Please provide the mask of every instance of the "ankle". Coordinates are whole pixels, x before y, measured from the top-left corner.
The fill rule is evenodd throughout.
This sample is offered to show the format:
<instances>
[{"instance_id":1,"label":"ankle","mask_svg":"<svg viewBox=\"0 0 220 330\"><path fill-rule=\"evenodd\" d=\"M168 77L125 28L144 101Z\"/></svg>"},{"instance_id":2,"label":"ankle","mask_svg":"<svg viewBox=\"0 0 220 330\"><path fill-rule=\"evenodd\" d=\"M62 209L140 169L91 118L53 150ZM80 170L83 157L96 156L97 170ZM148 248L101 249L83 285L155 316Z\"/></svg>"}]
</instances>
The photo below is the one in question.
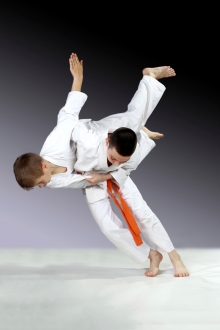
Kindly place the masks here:
<instances>
[{"instance_id":1,"label":"ankle","mask_svg":"<svg viewBox=\"0 0 220 330\"><path fill-rule=\"evenodd\" d=\"M169 253L168 254L170 258L171 262L174 261L181 261L181 257L180 256L177 252L178 251L174 250Z\"/></svg>"}]
</instances>

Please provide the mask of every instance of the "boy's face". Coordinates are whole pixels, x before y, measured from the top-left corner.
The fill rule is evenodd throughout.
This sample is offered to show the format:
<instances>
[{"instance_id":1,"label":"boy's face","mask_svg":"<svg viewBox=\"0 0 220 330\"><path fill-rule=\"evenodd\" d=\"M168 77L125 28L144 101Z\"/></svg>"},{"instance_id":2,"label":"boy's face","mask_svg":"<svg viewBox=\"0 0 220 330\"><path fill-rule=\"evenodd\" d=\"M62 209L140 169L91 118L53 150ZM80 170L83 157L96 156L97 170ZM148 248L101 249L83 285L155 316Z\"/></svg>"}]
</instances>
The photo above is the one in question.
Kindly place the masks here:
<instances>
[{"instance_id":1,"label":"boy's face","mask_svg":"<svg viewBox=\"0 0 220 330\"><path fill-rule=\"evenodd\" d=\"M117 152L115 148L108 148L109 144L109 139L106 139L107 153L108 163L111 163L107 165L109 165L114 164L112 165L118 166L122 164L127 162L130 158L130 156L122 156Z\"/></svg>"},{"instance_id":2,"label":"boy's face","mask_svg":"<svg viewBox=\"0 0 220 330\"><path fill-rule=\"evenodd\" d=\"M44 187L46 184L50 182L51 178L51 172L49 168L46 166L48 165L42 164L42 169L44 173L41 177L36 180L36 182L35 186L38 186L40 188Z\"/></svg>"}]
</instances>

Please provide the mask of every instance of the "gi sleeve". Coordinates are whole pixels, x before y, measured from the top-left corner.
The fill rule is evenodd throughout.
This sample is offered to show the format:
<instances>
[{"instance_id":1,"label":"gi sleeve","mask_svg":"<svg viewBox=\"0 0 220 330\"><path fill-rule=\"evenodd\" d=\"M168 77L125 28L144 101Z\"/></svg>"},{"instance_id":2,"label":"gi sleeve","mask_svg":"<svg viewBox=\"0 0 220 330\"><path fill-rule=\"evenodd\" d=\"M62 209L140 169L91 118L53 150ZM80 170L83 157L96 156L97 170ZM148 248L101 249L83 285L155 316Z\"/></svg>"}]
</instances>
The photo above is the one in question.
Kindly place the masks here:
<instances>
[{"instance_id":1,"label":"gi sleeve","mask_svg":"<svg viewBox=\"0 0 220 330\"><path fill-rule=\"evenodd\" d=\"M87 178L91 178L91 176L87 175L83 175L73 174L67 178L65 182L66 185L65 188L69 188L73 189L78 188L84 188L89 187L92 185L85 179Z\"/></svg>"},{"instance_id":2,"label":"gi sleeve","mask_svg":"<svg viewBox=\"0 0 220 330\"><path fill-rule=\"evenodd\" d=\"M44 155L51 155L63 158L69 151L72 131L77 124L79 120L79 113L87 99L87 95L83 93L77 91L69 92L66 103L63 108L59 111L57 125L49 135L46 140L41 150L40 154L43 158Z\"/></svg>"},{"instance_id":3,"label":"gi sleeve","mask_svg":"<svg viewBox=\"0 0 220 330\"><path fill-rule=\"evenodd\" d=\"M85 179L91 177L88 175L84 175L76 174L75 172L65 177L61 176L53 176L51 177L51 181L44 187L52 189L61 188L69 188L73 189L78 188L85 188L91 186L91 184Z\"/></svg>"},{"instance_id":4,"label":"gi sleeve","mask_svg":"<svg viewBox=\"0 0 220 330\"><path fill-rule=\"evenodd\" d=\"M130 171L123 168L119 168L118 170L110 172L110 173L112 176L115 182L119 187L123 186L127 178L130 174Z\"/></svg>"},{"instance_id":5,"label":"gi sleeve","mask_svg":"<svg viewBox=\"0 0 220 330\"><path fill-rule=\"evenodd\" d=\"M75 91L73 91L69 93L67 98L66 103L63 108L59 111L57 125L56 129L61 130L65 127L65 130L69 130L67 129L73 130L79 119L79 114L81 110L87 99L87 95L81 92Z\"/></svg>"}]
</instances>

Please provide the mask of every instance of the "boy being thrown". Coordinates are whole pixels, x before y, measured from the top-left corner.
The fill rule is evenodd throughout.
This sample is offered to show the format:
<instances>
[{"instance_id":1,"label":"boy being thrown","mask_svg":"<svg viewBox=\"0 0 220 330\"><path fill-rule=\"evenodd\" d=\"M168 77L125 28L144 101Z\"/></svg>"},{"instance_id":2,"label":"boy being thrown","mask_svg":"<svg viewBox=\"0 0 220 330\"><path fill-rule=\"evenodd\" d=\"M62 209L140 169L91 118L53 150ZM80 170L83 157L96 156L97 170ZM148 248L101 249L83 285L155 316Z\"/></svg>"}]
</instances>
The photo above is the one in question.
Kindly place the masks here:
<instances>
[{"instance_id":1,"label":"boy being thrown","mask_svg":"<svg viewBox=\"0 0 220 330\"><path fill-rule=\"evenodd\" d=\"M144 125L164 93L165 87L157 80L167 77L175 76L175 71L169 67L147 68L143 69L143 77L135 94L128 106L128 110L124 113L113 115L96 122L79 120L78 115L87 97L81 90L83 78L83 64L76 55L72 54L69 61L70 65L70 70L73 76L73 84L65 105L59 112L57 125L46 140L39 155L31 153L24 154L17 158L14 164L14 172L17 181L22 188L29 190L35 186L53 188L83 188L90 211L103 233L118 249L122 251L135 261L139 263L145 262L148 257L150 261L150 269L144 275L153 276L157 275L162 257L161 252L167 252L175 270L174 276L181 277L190 275L187 270L160 221L147 205L137 188L129 177L130 171L134 170L155 145L152 139L158 139L164 136L160 134L148 131ZM119 185L122 196L130 208L148 244L144 242L140 246L136 245L129 230L123 227L122 223L112 210L107 189L106 180L111 180Z\"/></svg>"}]
</instances>

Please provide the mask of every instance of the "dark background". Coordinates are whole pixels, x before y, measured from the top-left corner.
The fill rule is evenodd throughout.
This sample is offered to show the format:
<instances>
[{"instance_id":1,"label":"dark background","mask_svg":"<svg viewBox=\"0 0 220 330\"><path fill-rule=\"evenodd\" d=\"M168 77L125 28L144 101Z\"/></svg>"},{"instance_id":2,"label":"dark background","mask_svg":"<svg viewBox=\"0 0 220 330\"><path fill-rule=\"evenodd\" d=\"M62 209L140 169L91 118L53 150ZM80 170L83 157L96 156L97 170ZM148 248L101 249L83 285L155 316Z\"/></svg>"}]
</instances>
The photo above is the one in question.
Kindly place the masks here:
<instances>
[{"instance_id":1,"label":"dark background","mask_svg":"<svg viewBox=\"0 0 220 330\"><path fill-rule=\"evenodd\" d=\"M68 60L71 53L76 52L80 59L84 59L84 79L82 91L88 95L88 99L81 112L80 118L91 118L95 120L117 112L124 112L134 93L142 76L142 68L169 65L176 70L176 77L160 80L168 88L146 125L150 129L164 133L165 138L157 142L157 146L131 176L147 202L163 223L176 247L220 247L219 194L219 84L217 79L219 72L217 27L215 21L215 8L211 7L197 8L194 12L191 7L182 6L161 8L158 3L150 7L146 4L136 3L123 8L111 3L106 2L99 6L72 3L46 6L33 3L29 6L14 4L0 6L0 108L1 188L0 247L79 247L114 247L111 243L103 236L89 212L81 190L53 190L37 188L29 192L22 190L16 183L12 168L16 157L25 152L39 152L47 136L55 126L58 112L64 104L72 83Z\"/></svg>"}]
</instances>

